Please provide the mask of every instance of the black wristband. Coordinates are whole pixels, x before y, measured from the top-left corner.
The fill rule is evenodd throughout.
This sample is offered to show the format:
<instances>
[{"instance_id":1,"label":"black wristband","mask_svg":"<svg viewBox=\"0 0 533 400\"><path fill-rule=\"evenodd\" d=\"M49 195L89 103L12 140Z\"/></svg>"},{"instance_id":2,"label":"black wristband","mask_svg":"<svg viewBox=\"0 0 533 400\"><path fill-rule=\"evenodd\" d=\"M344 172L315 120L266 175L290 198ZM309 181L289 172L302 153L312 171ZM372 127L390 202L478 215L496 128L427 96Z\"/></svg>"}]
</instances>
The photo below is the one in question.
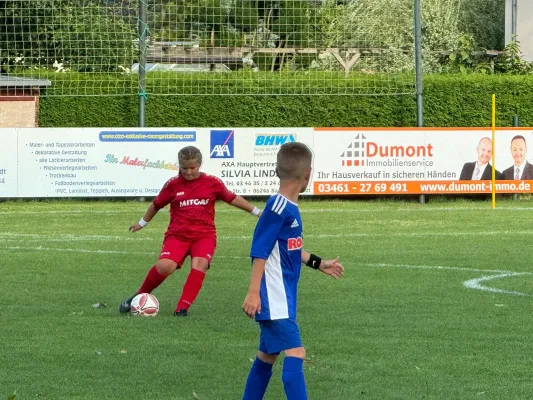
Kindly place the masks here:
<instances>
[{"instance_id":1,"label":"black wristband","mask_svg":"<svg viewBox=\"0 0 533 400\"><path fill-rule=\"evenodd\" d=\"M313 254L310 254L309 260L307 261L306 266L310 267L314 269L319 269L319 268L321 264L321 258Z\"/></svg>"}]
</instances>

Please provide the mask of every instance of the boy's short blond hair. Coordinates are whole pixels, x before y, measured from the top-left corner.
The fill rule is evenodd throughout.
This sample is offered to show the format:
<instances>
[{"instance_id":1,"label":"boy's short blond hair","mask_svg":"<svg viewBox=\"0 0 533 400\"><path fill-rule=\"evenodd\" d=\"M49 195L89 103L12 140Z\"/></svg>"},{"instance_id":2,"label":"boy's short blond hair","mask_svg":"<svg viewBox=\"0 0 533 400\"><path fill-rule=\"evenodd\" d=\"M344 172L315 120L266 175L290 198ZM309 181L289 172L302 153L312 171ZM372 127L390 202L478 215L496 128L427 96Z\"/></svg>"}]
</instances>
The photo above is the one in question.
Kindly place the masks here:
<instances>
[{"instance_id":1,"label":"boy's short blond hair","mask_svg":"<svg viewBox=\"0 0 533 400\"><path fill-rule=\"evenodd\" d=\"M303 178L307 169L311 168L312 160L312 153L308 146L300 142L290 142L292 143L287 143L281 146L277 154L277 166L276 170L279 178L282 180L286 180L299 179Z\"/></svg>"}]
</instances>

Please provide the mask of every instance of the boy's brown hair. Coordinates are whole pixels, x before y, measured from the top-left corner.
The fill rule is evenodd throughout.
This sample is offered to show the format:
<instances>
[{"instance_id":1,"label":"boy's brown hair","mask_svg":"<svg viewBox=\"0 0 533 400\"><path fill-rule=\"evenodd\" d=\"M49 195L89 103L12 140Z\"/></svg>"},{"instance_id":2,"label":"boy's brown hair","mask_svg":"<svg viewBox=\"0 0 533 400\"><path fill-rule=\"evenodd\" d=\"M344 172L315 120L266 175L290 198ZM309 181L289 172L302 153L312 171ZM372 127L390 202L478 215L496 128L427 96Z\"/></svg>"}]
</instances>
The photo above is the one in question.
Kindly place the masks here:
<instances>
[{"instance_id":1,"label":"boy's brown hair","mask_svg":"<svg viewBox=\"0 0 533 400\"><path fill-rule=\"evenodd\" d=\"M279 178L285 180L300 179L304 177L306 170L310 168L312 163L312 152L305 144L298 142L292 142L282 145L280 148L277 155L277 164L276 171Z\"/></svg>"}]
</instances>

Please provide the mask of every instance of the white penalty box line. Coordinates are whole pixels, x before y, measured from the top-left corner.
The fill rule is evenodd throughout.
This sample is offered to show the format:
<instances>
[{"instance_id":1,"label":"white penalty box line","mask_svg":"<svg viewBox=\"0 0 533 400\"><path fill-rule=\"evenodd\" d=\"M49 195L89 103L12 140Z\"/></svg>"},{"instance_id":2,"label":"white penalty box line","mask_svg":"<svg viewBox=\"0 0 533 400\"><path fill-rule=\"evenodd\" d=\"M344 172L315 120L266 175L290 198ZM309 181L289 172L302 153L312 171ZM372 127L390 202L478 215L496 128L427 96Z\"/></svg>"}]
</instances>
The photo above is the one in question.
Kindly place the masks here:
<instances>
[{"instance_id":1,"label":"white penalty box line","mask_svg":"<svg viewBox=\"0 0 533 400\"><path fill-rule=\"evenodd\" d=\"M365 264L358 264L366 267L389 268L419 269L428 270L437 270L461 272L477 272L491 275L484 275L478 278L471 279L463 282L465 288L500 294L526 297L530 297L530 294L484 286L484 282L511 277L529 276L533 276L532 272L518 272L495 269L492 270L461 267L433 266L425 265L392 264L369 263ZM39 246L34 247L28 246L1 246L0 250L15 251L23 252L28 251L60 252L111 255L138 255L154 257L156 254L152 252L137 252L114 250L97 250L74 248L58 248ZM215 259L247 259L250 257L242 256L220 256L216 255Z\"/></svg>"}]
</instances>

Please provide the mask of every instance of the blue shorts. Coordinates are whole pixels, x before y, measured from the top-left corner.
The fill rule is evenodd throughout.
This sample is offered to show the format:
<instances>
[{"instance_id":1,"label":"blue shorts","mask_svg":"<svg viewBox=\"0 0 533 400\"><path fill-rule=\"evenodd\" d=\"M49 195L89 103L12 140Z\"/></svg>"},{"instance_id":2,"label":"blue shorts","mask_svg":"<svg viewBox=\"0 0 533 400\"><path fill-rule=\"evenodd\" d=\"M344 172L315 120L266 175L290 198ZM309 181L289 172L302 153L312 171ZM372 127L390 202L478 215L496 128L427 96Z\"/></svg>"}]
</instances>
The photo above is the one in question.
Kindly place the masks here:
<instances>
[{"instance_id":1,"label":"blue shorts","mask_svg":"<svg viewBox=\"0 0 533 400\"><path fill-rule=\"evenodd\" d=\"M282 319L278 320L262 320L258 321L260 328L260 332L259 351L268 354L278 354L285 350L302 347L302 343L298 326L295 320L291 319Z\"/></svg>"}]
</instances>

